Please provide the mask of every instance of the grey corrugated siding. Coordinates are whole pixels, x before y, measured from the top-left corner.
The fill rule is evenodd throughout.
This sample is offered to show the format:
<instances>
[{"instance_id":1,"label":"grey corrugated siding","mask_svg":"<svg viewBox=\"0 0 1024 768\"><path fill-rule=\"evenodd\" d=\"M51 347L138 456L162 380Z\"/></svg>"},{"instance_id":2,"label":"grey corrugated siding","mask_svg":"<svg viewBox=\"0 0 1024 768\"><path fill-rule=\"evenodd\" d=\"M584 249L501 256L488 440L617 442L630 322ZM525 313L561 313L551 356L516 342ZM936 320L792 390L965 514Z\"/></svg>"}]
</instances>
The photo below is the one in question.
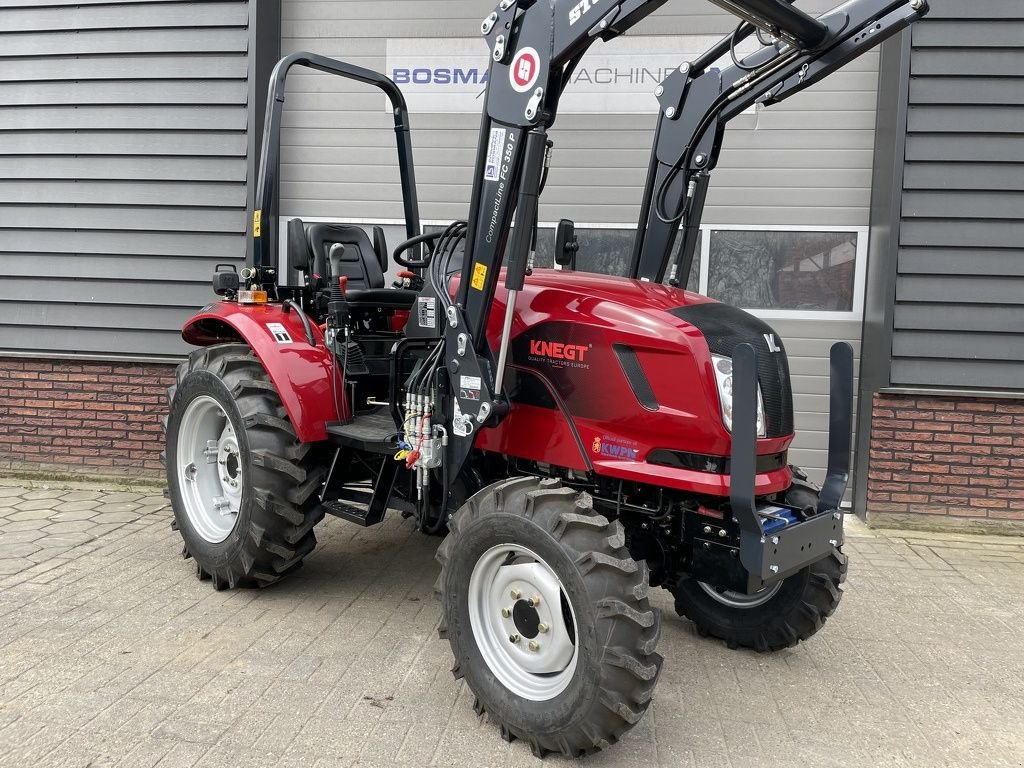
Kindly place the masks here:
<instances>
[{"instance_id":1,"label":"grey corrugated siding","mask_svg":"<svg viewBox=\"0 0 1024 768\"><path fill-rule=\"evenodd\" d=\"M705 221L716 224L867 225L877 79L877 53L870 53L812 89L778 106L733 121L708 202ZM371 88L298 69L291 77L285 109L282 160L282 214L350 218L401 218L393 136L380 94ZM542 203L541 220L551 221L566 216L581 222L636 223L653 133L656 101L651 95L651 116L561 114L550 135L555 142L552 170ZM308 50L384 71L387 37L478 37L480 20L494 7L489 0L338 2L331 0L284 0L282 8L282 53ZM423 217L430 219L464 218L467 212L478 122L473 115L413 114L412 123ZM668 4L631 31L630 35L719 35L731 30L736 20L705 0L686 0ZM813 14L822 12L837 4L828 0L811 0L800 5Z\"/></svg>"},{"instance_id":2,"label":"grey corrugated siding","mask_svg":"<svg viewBox=\"0 0 1024 768\"><path fill-rule=\"evenodd\" d=\"M737 118L730 127L704 216L707 224L867 226L869 214L877 77L877 53L871 53L785 104ZM402 216L393 134L381 95L373 90L323 75L296 70L291 78L285 107L281 175L283 215L357 220L398 219ZM550 222L566 216L587 223L618 223L635 227L653 135L656 104L653 95L651 116L563 114L550 134L555 143L552 169L542 202L541 219ZM494 4L489 0L338 2L334 0L284 0L282 8L282 54L306 49L384 72L387 37L474 37ZM413 114L411 118L422 213L425 219L450 220L467 216L478 119L468 114ZM772 321L794 358L797 437L792 456L821 480L826 452L828 348L835 339L860 344L859 321ZM684 0L668 4L629 34L634 35L717 35L731 31L737 20L704 0ZM830 0L806 0L800 6L815 15L836 5Z\"/></svg>"},{"instance_id":3,"label":"grey corrugated siding","mask_svg":"<svg viewBox=\"0 0 1024 768\"><path fill-rule=\"evenodd\" d=\"M187 351L177 332L182 320L211 298L209 282L214 263L244 258L247 103L248 3L243 0L219 2L74 2L15 0L0 15L0 350L172 356Z\"/></svg>"},{"instance_id":4,"label":"grey corrugated siding","mask_svg":"<svg viewBox=\"0 0 1024 768\"><path fill-rule=\"evenodd\" d=\"M906 156L894 325L891 381L894 385L1010 389L1024 389L1024 198L1024 5L1003 0L951 0L935 4L930 17L913 28Z\"/></svg>"},{"instance_id":5,"label":"grey corrugated siding","mask_svg":"<svg viewBox=\"0 0 1024 768\"><path fill-rule=\"evenodd\" d=\"M859 320L808 321L804 320L766 320L784 340L791 372L794 401L796 436L790 450L790 462L805 469L817 483L823 481L827 464L829 393L829 354L832 344L838 341L847 341L853 346L855 355L854 370L859 370L861 325Z\"/></svg>"}]
</instances>

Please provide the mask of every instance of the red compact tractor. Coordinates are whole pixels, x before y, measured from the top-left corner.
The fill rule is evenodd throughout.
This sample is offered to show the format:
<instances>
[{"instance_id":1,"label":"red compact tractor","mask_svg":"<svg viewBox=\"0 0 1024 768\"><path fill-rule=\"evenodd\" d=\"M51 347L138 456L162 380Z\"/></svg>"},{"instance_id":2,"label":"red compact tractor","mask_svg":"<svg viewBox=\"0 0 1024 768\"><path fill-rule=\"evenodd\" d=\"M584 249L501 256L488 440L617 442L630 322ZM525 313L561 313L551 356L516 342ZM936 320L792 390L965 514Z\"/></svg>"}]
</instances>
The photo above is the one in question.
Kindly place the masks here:
<instances>
[{"instance_id":1,"label":"red compact tractor","mask_svg":"<svg viewBox=\"0 0 1024 768\"><path fill-rule=\"evenodd\" d=\"M407 109L399 88L383 74L303 52L283 58L272 76L252 224L253 258L241 272L218 266L213 285L220 298L187 321L182 337L198 348L178 370L167 425L167 474L177 527L198 572L218 589L271 584L293 571L315 546L314 528L326 513L369 527L395 509L428 534L447 534L438 551L441 636L450 641L455 667L505 737L526 739L537 754L583 755L616 742L649 707L661 667L658 612L649 606L648 587L664 586L702 633L760 651L785 648L813 635L838 606L846 567L841 506L849 475L853 361L848 344L832 348L828 472L820 491L786 460L794 431L790 377L783 342L767 324L743 311L679 289L690 272L706 194L727 122L756 103L771 106L823 78L927 13L925 0L852 0L815 19L782 0L713 0L743 19L734 32L696 60L682 64L654 91L661 110L627 279L576 272L572 223L559 224L555 252L561 270L533 269L537 215L552 146L548 136L564 86L590 44L621 35L666 0L502 0L480 25L491 57L468 219L426 234L420 228ZM391 256L403 268L395 287L384 287L389 257L382 232L349 225L287 222L285 258L278 260L275 202L280 122L287 74L297 64L382 89L392 102L408 239ZM762 47L740 60L735 46L755 34ZM732 66L711 66L730 53Z\"/></svg>"}]
</instances>

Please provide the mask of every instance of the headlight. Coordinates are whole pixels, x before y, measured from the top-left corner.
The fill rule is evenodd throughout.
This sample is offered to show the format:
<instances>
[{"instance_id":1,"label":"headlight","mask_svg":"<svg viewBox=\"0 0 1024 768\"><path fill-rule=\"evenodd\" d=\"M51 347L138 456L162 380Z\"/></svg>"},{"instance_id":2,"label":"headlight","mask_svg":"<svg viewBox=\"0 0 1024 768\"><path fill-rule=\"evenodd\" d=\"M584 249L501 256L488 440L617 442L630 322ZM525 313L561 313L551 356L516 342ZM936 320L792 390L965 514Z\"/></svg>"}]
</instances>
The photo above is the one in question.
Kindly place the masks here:
<instances>
[{"instance_id":1,"label":"headlight","mask_svg":"<svg viewBox=\"0 0 1024 768\"><path fill-rule=\"evenodd\" d=\"M722 416L725 427L731 432L733 416L733 366L732 359L722 356L712 355L713 366L722 408ZM766 422L760 386L758 384L757 393L757 436L766 437Z\"/></svg>"}]
</instances>

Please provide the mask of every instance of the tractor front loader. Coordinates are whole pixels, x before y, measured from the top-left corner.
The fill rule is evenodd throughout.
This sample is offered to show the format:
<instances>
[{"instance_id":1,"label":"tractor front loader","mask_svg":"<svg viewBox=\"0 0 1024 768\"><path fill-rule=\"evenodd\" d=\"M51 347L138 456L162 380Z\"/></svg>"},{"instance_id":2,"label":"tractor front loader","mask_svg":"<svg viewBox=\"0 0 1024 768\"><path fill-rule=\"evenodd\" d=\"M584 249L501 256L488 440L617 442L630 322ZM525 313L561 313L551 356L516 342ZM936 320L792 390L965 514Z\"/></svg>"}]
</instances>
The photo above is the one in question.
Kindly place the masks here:
<instances>
[{"instance_id":1,"label":"tractor front loader","mask_svg":"<svg viewBox=\"0 0 1024 768\"><path fill-rule=\"evenodd\" d=\"M450 641L455 667L504 737L526 739L536 753L587 754L615 743L649 708L661 668L659 613L649 606L648 587L663 586L702 633L760 652L786 648L814 634L839 604L846 569L841 504L849 478L853 359L849 345L832 347L828 472L820 490L786 458L795 433L789 371L783 341L767 324L739 309L681 290L690 272L706 195L727 122L756 103L769 107L810 86L926 14L925 0L851 0L815 19L783 0L712 0L743 19L732 33L695 61L684 62L657 87L657 127L627 279L576 272L572 222L561 222L555 243L560 270L533 269L538 209L553 146L549 134L565 86L590 45L622 35L666 0L503 0L480 24L491 59L468 217L436 232L421 232L407 109L400 89L382 73L301 52L282 59L272 76L252 223L253 259L241 272L218 266L213 287L220 298L187 321L182 334L196 349L178 371L167 426L167 474L177 527L199 575L218 589L272 584L292 572L315 547L315 526L327 513L369 527L395 509L428 534L447 534L439 549L440 635ZM287 222L285 258L279 260L275 195L281 118L287 74L298 65L382 89L392 103L408 239L389 254L383 231L336 223ZM756 34L761 48L740 59L735 46ZM403 268L394 287L384 286L390 256ZM732 66L712 66L731 53Z\"/></svg>"}]
</instances>

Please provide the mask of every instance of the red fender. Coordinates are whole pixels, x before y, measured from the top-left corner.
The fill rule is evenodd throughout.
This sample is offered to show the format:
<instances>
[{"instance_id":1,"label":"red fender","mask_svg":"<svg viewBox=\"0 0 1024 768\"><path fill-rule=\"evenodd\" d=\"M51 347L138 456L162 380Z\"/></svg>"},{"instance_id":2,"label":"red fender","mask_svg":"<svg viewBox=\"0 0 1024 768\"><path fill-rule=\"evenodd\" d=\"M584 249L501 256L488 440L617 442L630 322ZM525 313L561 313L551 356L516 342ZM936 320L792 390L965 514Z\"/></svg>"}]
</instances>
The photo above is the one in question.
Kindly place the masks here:
<instances>
[{"instance_id":1,"label":"red fender","mask_svg":"<svg viewBox=\"0 0 1024 768\"><path fill-rule=\"evenodd\" d=\"M334 365L332 355L326 347L322 331L310 321L316 346L309 346L302 321L294 308L286 313L279 304L251 305L220 301L207 306L184 324L181 337L189 344L200 346L242 341L251 347L270 377L280 397L299 440L303 442L314 442L327 440L326 424L347 418L347 403L341 393L343 384L340 369ZM332 393L332 368L335 386Z\"/></svg>"}]
</instances>

